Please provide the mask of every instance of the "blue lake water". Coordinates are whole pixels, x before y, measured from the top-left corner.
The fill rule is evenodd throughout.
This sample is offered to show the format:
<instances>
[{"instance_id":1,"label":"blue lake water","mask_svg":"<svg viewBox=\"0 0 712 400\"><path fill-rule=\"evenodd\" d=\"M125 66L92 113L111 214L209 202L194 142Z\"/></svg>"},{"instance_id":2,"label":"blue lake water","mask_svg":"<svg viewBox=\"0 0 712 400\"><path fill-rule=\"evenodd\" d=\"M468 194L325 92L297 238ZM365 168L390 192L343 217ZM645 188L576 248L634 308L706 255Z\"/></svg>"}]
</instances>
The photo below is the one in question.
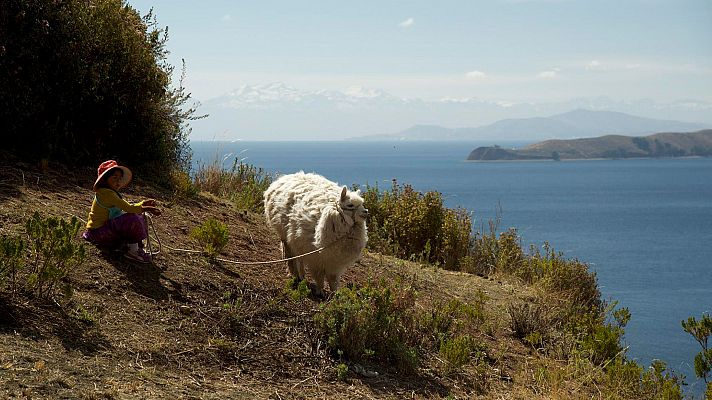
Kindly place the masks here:
<instances>
[{"instance_id":1,"label":"blue lake water","mask_svg":"<svg viewBox=\"0 0 712 400\"><path fill-rule=\"evenodd\" d=\"M626 330L629 357L647 365L655 358L666 361L669 367L687 376L687 393L702 394L703 381L695 379L692 360L700 348L693 338L682 330L680 321L690 316L700 317L704 312L712 313L712 158L565 161L561 162L464 162L470 151L482 143L382 142L192 142L194 163L209 163L227 156L227 166L237 157L272 172L289 173L297 171L316 172L342 184L375 185L388 190L393 179L413 185L419 191L437 190L442 193L449 207L461 206L473 212L477 227L495 217L501 206L501 228L517 227L526 246L547 241L567 256L587 262L597 274L604 298L617 300L631 311L632 319Z\"/></svg>"}]
</instances>

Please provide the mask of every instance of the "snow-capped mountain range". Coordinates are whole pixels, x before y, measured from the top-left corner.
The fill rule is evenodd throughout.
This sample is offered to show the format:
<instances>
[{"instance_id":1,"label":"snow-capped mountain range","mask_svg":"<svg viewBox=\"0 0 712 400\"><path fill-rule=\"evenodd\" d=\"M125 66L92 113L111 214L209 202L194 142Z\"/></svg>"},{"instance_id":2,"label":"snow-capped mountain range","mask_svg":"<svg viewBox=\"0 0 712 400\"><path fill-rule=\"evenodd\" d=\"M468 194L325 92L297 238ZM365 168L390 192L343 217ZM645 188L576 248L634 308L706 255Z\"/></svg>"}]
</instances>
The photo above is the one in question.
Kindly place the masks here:
<instances>
[{"instance_id":1,"label":"snow-capped mountain range","mask_svg":"<svg viewBox=\"0 0 712 400\"><path fill-rule=\"evenodd\" d=\"M701 123L701 126L712 126L712 103L694 100L686 100L663 104L651 100L617 101L604 97L574 99L563 102L535 103L487 100L476 98L452 98L432 99L402 98L379 89L352 87L344 91L324 90L313 91L301 90L280 82L260 85L244 85L223 95L203 101L197 110L202 114L210 114L207 118L192 122L191 140L328 140L396 133L415 125L435 125L455 128L484 126L505 119L545 117L578 109L621 112L643 117ZM502 139L511 139L504 132Z\"/></svg>"}]
</instances>

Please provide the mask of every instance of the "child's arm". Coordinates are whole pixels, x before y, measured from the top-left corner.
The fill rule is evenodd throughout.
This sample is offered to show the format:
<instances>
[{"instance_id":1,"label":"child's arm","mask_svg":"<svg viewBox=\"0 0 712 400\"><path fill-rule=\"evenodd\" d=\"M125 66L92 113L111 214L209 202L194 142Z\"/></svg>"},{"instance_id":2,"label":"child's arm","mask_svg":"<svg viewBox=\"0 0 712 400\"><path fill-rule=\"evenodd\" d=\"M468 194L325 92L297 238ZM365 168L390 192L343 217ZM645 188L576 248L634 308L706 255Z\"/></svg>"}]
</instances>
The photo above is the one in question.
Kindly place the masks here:
<instances>
[{"instance_id":1,"label":"child's arm","mask_svg":"<svg viewBox=\"0 0 712 400\"><path fill-rule=\"evenodd\" d=\"M97 197L101 204L102 204L106 207L116 207L127 213L142 213L142 203L131 204L122 199L117 193L109 189L99 189L96 194Z\"/></svg>"}]
</instances>

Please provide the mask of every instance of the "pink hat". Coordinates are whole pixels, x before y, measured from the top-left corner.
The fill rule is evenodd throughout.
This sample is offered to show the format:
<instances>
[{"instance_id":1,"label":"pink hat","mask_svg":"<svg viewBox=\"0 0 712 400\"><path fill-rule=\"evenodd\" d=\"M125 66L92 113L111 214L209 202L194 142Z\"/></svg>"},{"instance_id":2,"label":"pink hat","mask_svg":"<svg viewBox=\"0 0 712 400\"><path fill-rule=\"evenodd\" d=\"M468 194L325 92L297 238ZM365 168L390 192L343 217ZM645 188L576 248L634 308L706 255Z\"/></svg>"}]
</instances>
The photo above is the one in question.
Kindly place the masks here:
<instances>
[{"instance_id":1,"label":"pink hat","mask_svg":"<svg viewBox=\"0 0 712 400\"><path fill-rule=\"evenodd\" d=\"M132 172L126 167L118 165L115 160L108 160L102 163L101 163L97 170L98 176L94 184L93 189L95 192L97 189L97 185L108 172L115 168L121 169L123 173L120 183L120 187L124 187L129 184L132 178Z\"/></svg>"}]
</instances>

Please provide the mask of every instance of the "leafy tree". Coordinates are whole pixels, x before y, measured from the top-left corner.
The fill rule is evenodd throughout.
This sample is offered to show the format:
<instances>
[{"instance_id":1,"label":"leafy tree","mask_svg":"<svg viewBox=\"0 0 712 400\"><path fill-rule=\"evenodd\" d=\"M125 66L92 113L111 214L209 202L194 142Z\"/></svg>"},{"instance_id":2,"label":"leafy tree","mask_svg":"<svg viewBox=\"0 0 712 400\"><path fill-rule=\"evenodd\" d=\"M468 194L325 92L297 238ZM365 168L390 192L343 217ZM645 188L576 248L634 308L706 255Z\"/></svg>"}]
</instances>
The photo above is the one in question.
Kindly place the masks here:
<instances>
[{"instance_id":1,"label":"leafy tree","mask_svg":"<svg viewBox=\"0 0 712 400\"><path fill-rule=\"evenodd\" d=\"M195 108L185 106L190 97L182 86L171 88L172 67L166 61L167 29L160 29L151 13L143 17L123 0L6 0L0 8L0 138L4 147L28 159L38 159L93 166L108 158L115 158L158 179L168 177L172 169L189 169L190 155L186 122L194 118Z\"/></svg>"}]
</instances>

